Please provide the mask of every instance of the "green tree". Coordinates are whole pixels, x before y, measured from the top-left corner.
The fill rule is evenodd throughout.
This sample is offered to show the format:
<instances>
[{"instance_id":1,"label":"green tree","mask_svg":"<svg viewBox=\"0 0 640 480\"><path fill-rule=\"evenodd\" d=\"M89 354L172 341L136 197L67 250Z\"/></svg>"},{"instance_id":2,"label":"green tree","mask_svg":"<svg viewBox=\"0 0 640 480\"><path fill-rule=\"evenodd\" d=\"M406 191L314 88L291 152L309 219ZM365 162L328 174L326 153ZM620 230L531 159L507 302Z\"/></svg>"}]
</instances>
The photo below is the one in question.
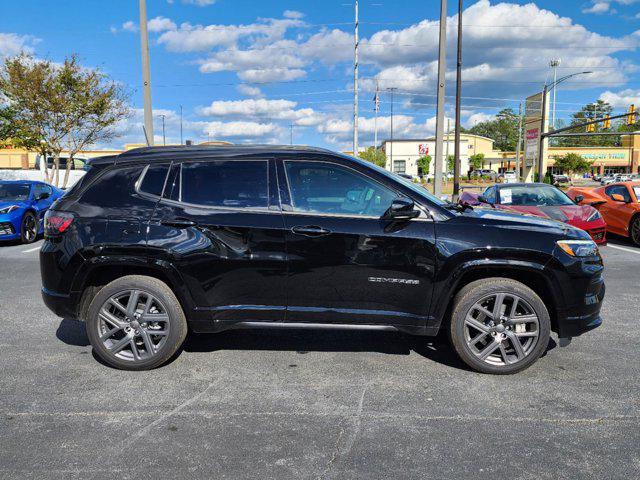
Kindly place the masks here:
<instances>
[{"instance_id":1,"label":"green tree","mask_svg":"<svg viewBox=\"0 0 640 480\"><path fill-rule=\"evenodd\" d=\"M560 169L564 172L570 174L579 173L583 173L590 170L592 166L593 162L584 159L581 155L574 153L569 153L561 157L555 159L555 167Z\"/></svg>"},{"instance_id":2,"label":"green tree","mask_svg":"<svg viewBox=\"0 0 640 480\"><path fill-rule=\"evenodd\" d=\"M448 155L447 158L447 172L451 172L454 170L455 166L455 156L453 155Z\"/></svg>"},{"instance_id":3,"label":"green tree","mask_svg":"<svg viewBox=\"0 0 640 480\"><path fill-rule=\"evenodd\" d=\"M478 153L469 157L470 165L472 166L474 170L479 170L483 168L485 156L483 153Z\"/></svg>"},{"instance_id":4,"label":"green tree","mask_svg":"<svg viewBox=\"0 0 640 480\"><path fill-rule=\"evenodd\" d=\"M81 150L98 142L115 138L117 124L129 115L126 96L121 86L97 70L83 68L75 55L66 59L62 65L55 64L47 60L36 60L29 56L21 55L6 59L0 74L0 89L13 113L13 118L21 131L37 141L37 149L42 153L49 153L54 157L52 173L46 168L46 180L59 186L59 173L60 153L66 148L70 152L67 168L62 186L66 187L74 156Z\"/></svg>"},{"instance_id":5,"label":"green tree","mask_svg":"<svg viewBox=\"0 0 640 480\"><path fill-rule=\"evenodd\" d=\"M490 138L494 141L495 148L501 151L515 151L517 147L519 123L519 116L512 108L502 109L497 115L495 119L478 123L471 128L464 131L469 133Z\"/></svg>"},{"instance_id":6,"label":"green tree","mask_svg":"<svg viewBox=\"0 0 640 480\"><path fill-rule=\"evenodd\" d=\"M358 156L363 159L383 168L385 168L387 160L385 153L381 150L374 147L369 147L364 152L360 152Z\"/></svg>"},{"instance_id":7,"label":"green tree","mask_svg":"<svg viewBox=\"0 0 640 480\"><path fill-rule=\"evenodd\" d=\"M432 157L428 155L421 157L417 160L417 164L419 171L421 174L421 176L426 176L429 174L431 161L432 161Z\"/></svg>"},{"instance_id":8,"label":"green tree","mask_svg":"<svg viewBox=\"0 0 640 480\"><path fill-rule=\"evenodd\" d=\"M608 103L601 100L584 105L578 112L572 114L570 123L559 122L558 128L567 126L578 125L591 121L604 119L606 115L611 115L613 111L613 107ZM551 145L568 147L573 146L577 147L586 146L619 146L620 142L620 137L615 135L609 136L598 135L598 136L564 137L559 137L555 139L551 139ZM602 123L594 124L594 131L598 133L606 132ZM584 127L580 127L567 133L586 133ZM622 122L617 122L610 130L617 131L622 126Z\"/></svg>"}]
</instances>

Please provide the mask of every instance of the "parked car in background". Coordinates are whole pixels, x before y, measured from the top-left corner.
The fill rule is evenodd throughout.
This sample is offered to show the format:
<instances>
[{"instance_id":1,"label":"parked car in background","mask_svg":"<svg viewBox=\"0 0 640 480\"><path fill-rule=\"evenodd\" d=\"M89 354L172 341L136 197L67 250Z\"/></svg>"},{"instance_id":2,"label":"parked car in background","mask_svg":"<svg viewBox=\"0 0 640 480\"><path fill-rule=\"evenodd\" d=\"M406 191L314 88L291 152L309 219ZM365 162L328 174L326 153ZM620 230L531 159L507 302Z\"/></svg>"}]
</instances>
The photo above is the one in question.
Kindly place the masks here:
<instances>
[{"instance_id":1,"label":"parked car in background","mask_svg":"<svg viewBox=\"0 0 640 480\"><path fill-rule=\"evenodd\" d=\"M601 176L600 183L602 185L607 185L616 181L616 178L612 175L606 175L602 177Z\"/></svg>"},{"instance_id":2,"label":"parked car in background","mask_svg":"<svg viewBox=\"0 0 640 480\"><path fill-rule=\"evenodd\" d=\"M470 172L470 178L473 179L479 179L485 177L486 177L493 181L497 181L498 175L494 170L486 169L481 169L479 170L474 170Z\"/></svg>"},{"instance_id":3,"label":"parked car in background","mask_svg":"<svg viewBox=\"0 0 640 480\"><path fill-rule=\"evenodd\" d=\"M597 244L606 244L606 224L598 210L588 205L577 205L572 199L559 189L551 185L540 183L520 183L496 185L488 188L481 194L465 190L458 201L462 204L491 206L499 209L551 219L566 223L586 231Z\"/></svg>"},{"instance_id":4,"label":"parked car in background","mask_svg":"<svg viewBox=\"0 0 640 480\"><path fill-rule=\"evenodd\" d=\"M88 160L88 159L81 157L74 157L71 166L71 170L83 170ZM61 156L59 159L59 166L60 170L64 170L67 168L67 164L69 160L69 156ZM35 163L35 170L42 170L42 164L43 160L41 155L37 155ZM49 169L53 168L55 163L55 159L51 156L46 156L46 164Z\"/></svg>"},{"instance_id":5,"label":"parked car in background","mask_svg":"<svg viewBox=\"0 0 640 480\"><path fill-rule=\"evenodd\" d=\"M570 177L568 175L564 174L553 174L552 179L553 177L553 184L557 186L558 185L565 183L570 183L571 181Z\"/></svg>"},{"instance_id":6,"label":"parked car in background","mask_svg":"<svg viewBox=\"0 0 640 480\"><path fill-rule=\"evenodd\" d=\"M605 293L602 259L596 245L583 230L549 220L443 202L412 182L365 161L326 150L303 147L226 146L222 147L150 147L92 161L87 175L47 213L45 242L40 253L44 302L60 317L85 319L88 336L96 355L112 366L138 371L163 365L180 349L190 325L192 332L216 332L236 328L326 328L400 331L420 335L436 335L441 328L447 330L456 353L472 368L486 373L507 374L524 370L546 352L551 330L557 331L562 343L601 325L600 306Z\"/></svg>"},{"instance_id":7,"label":"parked car in background","mask_svg":"<svg viewBox=\"0 0 640 480\"><path fill-rule=\"evenodd\" d=\"M501 173L498 178L504 183L517 183L517 176L515 171L504 171L506 172Z\"/></svg>"},{"instance_id":8,"label":"parked car in background","mask_svg":"<svg viewBox=\"0 0 640 480\"><path fill-rule=\"evenodd\" d=\"M597 208L606 222L608 232L630 238L635 244L640 245L640 181L609 184L603 187L591 188L569 188L567 194L579 204L592 206Z\"/></svg>"},{"instance_id":9,"label":"parked car in background","mask_svg":"<svg viewBox=\"0 0 640 480\"><path fill-rule=\"evenodd\" d=\"M19 240L25 243L33 243L39 234L43 233L43 227L44 215L54 201L61 197L64 192L57 188L42 182L28 181L0 181L0 241Z\"/></svg>"}]
</instances>

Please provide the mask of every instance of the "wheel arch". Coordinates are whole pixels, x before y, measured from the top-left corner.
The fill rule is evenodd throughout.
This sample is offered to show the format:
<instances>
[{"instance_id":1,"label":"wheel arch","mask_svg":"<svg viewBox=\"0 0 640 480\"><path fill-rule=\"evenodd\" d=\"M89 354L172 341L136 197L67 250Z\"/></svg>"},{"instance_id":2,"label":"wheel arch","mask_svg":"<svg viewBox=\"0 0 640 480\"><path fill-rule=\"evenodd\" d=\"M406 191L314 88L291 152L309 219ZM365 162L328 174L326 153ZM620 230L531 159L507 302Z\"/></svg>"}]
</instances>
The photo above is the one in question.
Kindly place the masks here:
<instances>
[{"instance_id":1,"label":"wheel arch","mask_svg":"<svg viewBox=\"0 0 640 480\"><path fill-rule=\"evenodd\" d=\"M632 227L634 222L638 219L640 219L640 210L637 210L631 217L629 221L628 231L629 233L629 237L633 242L632 231Z\"/></svg>"},{"instance_id":2,"label":"wheel arch","mask_svg":"<svg viewBox=\"0 0 640 480\"><path fill-rule=\"evenodd\" d=\"M443 292L441 298L448 299L442 303L443 307L433 315L434 319L438 324L433 326L438 329L449 322L455 296L463 287L474 281L487 278L508 278L519 282L532 289L542 300L548 309L551 320L552 331L558 331L558 319L559 311L562 300L559 296L561 290L555 286L555 282L546 271L544 265L530 262L490 262L474 261L460 266L454 274L453 279Z\"/></svg>"},{"instance_id":3,"label":"wheel arch","mask_svg":"<svg viewBox=\"0 0 640 480\"><path fill-rule=\"evenodd\" d=\"M90 303L94 296L100 288L114 280L129 275L141 275L155 278L165 283L173 291L181 305L187 318L193 310L194 303L179 273L170 265L160 265L137 262L121 258L116 259L112 258L97 257L87 262L88 266L76 275L73 282L72 290L79 293L78 317L84 320Z\"/></svg>"}]
</instances>

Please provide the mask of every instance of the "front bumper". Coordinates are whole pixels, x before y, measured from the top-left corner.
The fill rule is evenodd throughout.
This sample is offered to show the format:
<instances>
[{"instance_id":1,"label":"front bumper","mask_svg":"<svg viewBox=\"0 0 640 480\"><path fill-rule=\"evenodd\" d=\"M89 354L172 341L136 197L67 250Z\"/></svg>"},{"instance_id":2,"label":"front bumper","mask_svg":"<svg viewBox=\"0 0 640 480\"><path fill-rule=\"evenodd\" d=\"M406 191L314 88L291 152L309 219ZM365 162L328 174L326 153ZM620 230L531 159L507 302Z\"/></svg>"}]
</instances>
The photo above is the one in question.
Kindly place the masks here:
<instances>
[{"instance_id":1,"label":"front bumper","mask_svg":"<svg viewBox=\"0 0 640 480\"><path fill-rule=\"evenodd\" d=\"M8 214L4 214L0 215L0 241L17 240L21 238L21 225L23 212L21 208Z\"/></svg>"}]
</instances>

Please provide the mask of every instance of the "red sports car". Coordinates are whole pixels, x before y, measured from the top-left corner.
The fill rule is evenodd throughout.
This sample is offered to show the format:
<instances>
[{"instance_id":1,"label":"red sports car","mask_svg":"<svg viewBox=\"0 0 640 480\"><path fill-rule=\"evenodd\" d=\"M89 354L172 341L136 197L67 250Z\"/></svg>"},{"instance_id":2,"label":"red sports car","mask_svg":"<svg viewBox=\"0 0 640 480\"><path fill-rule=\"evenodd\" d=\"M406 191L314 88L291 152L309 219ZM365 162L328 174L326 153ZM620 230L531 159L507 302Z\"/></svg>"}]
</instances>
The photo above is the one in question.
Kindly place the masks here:
<instances>
[{"instance_id":1,"label":"red sports car","mask_svg":"<svg viewBox=\"0 0 640 480\"><path fill-rule=\"evenodd\" d=\"M477 205L485 205L514 212L548 218L563 222L587 231L597 244L606 244L606 224L600 213L594 208L589 205L577 205L561 190L551 185L539 183L512 183L510 184L500 184L489 187L481 194L464 191L459 200L460 204Z\"/></svg>"}]
</instances>

